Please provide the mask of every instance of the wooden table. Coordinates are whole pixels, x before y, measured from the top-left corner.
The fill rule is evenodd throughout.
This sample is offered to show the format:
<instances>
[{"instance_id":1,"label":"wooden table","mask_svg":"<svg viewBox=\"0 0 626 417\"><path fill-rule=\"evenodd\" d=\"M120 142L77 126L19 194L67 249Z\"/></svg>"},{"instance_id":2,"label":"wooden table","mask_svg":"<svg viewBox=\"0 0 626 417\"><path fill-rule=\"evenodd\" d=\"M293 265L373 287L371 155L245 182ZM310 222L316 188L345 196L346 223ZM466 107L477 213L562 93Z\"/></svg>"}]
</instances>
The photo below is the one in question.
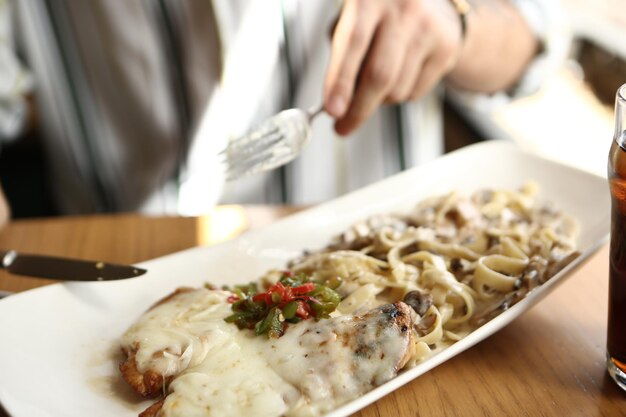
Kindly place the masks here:
<instances>
[{"instance_id":1,"label":"wooden table","mask_svg":"<svg viewBox=\"0 0 626 417\"><path fill-rule=\"evenodd\" d=\"M503 330L356 414L363 417L442 416L626 416L626 393L620 391L606 373L604 362L607 302L608 250L605 246L541 302ZM231 238L249 228L265 225L296 209L284 208L221 206L212 215L196 218L150 218L131 215L68 218L16 221L0 232L0 247L28 251L125 263L135 263L194 246L208 244ZM43 285L46 281L11 276L0 270L0 290L19 291ZM7 416L0 411L0 417Z\"/></svg>"}]
</instances>

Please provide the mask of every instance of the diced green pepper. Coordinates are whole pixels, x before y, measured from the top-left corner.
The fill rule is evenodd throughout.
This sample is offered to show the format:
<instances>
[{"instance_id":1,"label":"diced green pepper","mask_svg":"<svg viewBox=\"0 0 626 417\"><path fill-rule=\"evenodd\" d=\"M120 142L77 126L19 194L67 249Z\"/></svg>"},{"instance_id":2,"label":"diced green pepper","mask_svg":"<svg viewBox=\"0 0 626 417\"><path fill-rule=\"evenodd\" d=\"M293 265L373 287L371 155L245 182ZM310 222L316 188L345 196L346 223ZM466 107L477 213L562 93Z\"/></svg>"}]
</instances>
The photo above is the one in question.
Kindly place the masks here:
<instances>
[{"instance_id":1,"label":"diced green pepper","mask_svg":"<svg viewBox=\"0 0 626 417\"><path fill-rule=\"evenodd\" d=\"M258 293L256 283L236 286L231 290L236 296L229 300L232 304L232 314L224 319L227 322L236 324L239 328L254 329L257 335L265 334L272 339L282 336L288 323L296 323L304 319L312 317L316 319L328 318L335 309L341 300L340 295L328 286L341 286L341 278L337 277L322 284L313 281L303 273L295 275L285 273L280 279L278 283L271 286L266 292Z\"/></svg>"},{"instance_id":2,"label":"diced green pepper","mask_svg":"<svg viewBox=\"0 0 626 417\"><path fill-rule=\"evenodd\" d=\"M277 307L273 307L264 319L258 322L255 326L255 331L256 335L260 335L268 332L268 336L275 338L280 337L283 333L283 324L280 318L281 310Z\"/></svg>"},{"instance_id":3,"label":"diced green pepper","mask_svg":"<svg viewBox=\"0 0 626 417\"><path fill-rule=\"evenodd\" d=\"M286 319L290 319L294 318L298 305L297 301L292 301L285 305L285 306L282 311L285 318Z\"/></svg>"}]
</instances>

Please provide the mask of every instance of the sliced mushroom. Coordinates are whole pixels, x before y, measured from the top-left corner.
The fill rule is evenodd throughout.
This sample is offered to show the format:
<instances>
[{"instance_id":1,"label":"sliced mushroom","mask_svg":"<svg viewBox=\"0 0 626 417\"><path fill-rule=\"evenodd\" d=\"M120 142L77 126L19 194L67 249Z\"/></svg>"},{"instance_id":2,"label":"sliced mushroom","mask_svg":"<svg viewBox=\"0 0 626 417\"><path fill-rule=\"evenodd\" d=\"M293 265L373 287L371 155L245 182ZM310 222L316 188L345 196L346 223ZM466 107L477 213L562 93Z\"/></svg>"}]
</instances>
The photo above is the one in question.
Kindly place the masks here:
<instances>
[{"instance_id":1,"label":"sliced mushroom","mask_svg":"<svg viewBox=\"0 0 626 417\"><path fill-rule=\"evenodd\" d=\"M415 312L421 316L425 314L433 303L433 297L429 294L424 294L417 290L415 290L407 293L405 296L403 301L412 308Z\"/></svg>"}]
</instances>

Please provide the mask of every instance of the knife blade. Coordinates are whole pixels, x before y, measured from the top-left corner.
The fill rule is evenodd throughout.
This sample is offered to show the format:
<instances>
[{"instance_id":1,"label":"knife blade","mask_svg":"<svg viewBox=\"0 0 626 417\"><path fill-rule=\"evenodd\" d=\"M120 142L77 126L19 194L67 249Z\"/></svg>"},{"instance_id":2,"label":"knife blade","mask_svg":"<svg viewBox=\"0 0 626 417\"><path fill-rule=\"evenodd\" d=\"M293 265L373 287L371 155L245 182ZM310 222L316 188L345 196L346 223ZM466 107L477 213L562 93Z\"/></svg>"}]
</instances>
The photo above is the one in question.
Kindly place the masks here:
<instances>
[{"instance_id":1,"label":"knife blade","mask_svg":"<svg viewBox=\"0 0 626 417\"><path fill-rule=\"evenodd\" d=\"M144 274L147 270L131 265L116 264L99 261L80 260L62 257L21 253L14 250L0 250L1 267L13 274L24 275L35 277L71 281L104 281L125 279L139 276Z\"/></svg>"}]
</instances>

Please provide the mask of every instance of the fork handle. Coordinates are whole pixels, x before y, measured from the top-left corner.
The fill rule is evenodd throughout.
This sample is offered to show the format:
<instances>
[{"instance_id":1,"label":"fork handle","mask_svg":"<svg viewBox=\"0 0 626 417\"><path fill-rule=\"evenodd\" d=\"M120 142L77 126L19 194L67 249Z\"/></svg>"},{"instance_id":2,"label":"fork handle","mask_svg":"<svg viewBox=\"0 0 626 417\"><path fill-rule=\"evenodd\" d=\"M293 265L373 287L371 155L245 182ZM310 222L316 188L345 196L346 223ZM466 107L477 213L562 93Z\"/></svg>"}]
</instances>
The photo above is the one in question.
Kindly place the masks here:
<instances>
[{"instance_id":1,"label":"fork handle","mask_svg":"<svg viewBox=\"0 0 626 417\"><path fill-rule=\"evenodd\" d=\"M313 120L315 117L324 111L324 106L325 105L321 104L316 107L311 107L307 112L307 116L308 114L309 121Z\"/></svg>"}]
</instances>

